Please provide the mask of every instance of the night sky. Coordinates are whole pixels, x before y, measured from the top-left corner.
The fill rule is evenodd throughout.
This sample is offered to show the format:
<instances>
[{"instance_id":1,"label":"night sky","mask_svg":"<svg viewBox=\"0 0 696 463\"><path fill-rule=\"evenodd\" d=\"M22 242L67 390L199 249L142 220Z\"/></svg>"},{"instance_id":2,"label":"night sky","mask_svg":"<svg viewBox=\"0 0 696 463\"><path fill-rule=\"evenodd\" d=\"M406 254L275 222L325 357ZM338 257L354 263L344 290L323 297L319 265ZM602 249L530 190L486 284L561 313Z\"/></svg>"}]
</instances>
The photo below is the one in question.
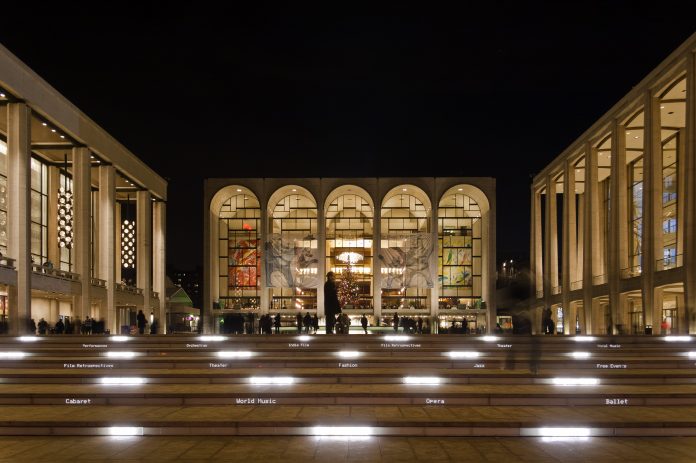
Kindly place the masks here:
<instances>
[{"instance_id":1,"label":"night sky","mask_svg":"<svg viewBox=\"0 0 696 463\"><path fill-rule=\"evenodd\" d=\"M106 16L83 17L63 10L50 12L31 11L29 21L2 19L0 42L169 182L167 261L174 267L188 270L202 263L203 179L210 177L478 176L495 176L498 187L498 259L528 260L529 237L529 186L531 179L696 30L696 22L688 2L673 3L607 2L605 6L588 3L533 7L492 2L489 8L428 12L401 6L368 15L345 16L316 12L317 17L286 15L280 11L247 17L235 11L213 11L207 18L182 9L184 16L169 16L155 7L145 8L137 20L112 11Z\"/></svg>"}]
</instances>

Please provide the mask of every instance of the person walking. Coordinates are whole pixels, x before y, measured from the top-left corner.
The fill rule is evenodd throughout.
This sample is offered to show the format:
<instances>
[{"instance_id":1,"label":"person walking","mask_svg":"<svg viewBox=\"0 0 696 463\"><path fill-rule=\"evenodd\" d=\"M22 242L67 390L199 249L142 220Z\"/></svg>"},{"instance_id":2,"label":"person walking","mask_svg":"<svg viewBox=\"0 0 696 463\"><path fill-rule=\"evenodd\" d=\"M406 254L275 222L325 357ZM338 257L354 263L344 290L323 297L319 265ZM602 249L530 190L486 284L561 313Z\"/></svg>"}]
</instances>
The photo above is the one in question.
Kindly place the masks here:
<instances>
[{"instance_id":1,"label":"person walking","mask_svg":"<svg viewBox=\"0 0 696 463\"><path fill-rule=\"evenodd\" d=\"M397 332L398 332L399 324L399 317L397 312L395 312L393 317L393 321L394 331Z\"/></svg>"},{"instance_id":2,"label":"person walking","mask_svg":"<svg viewBox=\"0 0 696 463\"><path fill-rule=\"evenodd\" d=\"M315 313L312 320L313 331L315 335L318 331L319 327L319 319L317 314Z\"/></svg>"},{"instance_id":3,"label":"person walking","mask_svg":"<svg viewBox=\"0 0 696 463\"><path fill-rule=\"evenodd\" d=\"M326 317L326 334L333 334L334 327L336 322L335 318L337 314L341 313L340 303L338 299L337 289L335 281L335 276L334 272L327 272L327 280L324 286L324 305Z\"/></svg>"},{"instance_id":4,"label":"person walking","mask_svg":"<svg viewBox=\"0 0 696 463\"><path fill-rule=\"evenodd\" d=\"M312 317L308 311L303 318L303 323L305 334L309 334L310 333L310 329L313 325L312 321Z\"/></svg>"},{"instance_id":5,"label":"person walking","mask_svg":"<svg viewBox=\"0 0 696 463\"><path fill-rule=\"evenodd\" d=\"M300 334L302 333L303 322L303 318L301 312L298 312L296 316L297 333Z\"/></svg>"},{"instance_id":6,"label":"person walking","mask_svg":"<svg viewBox=\"0 0 696 463\"><path fill-rule=\"evenodd\" d=\"M368 319L367 318L365 314L363 314L361 318L361 324L365 334L367 334Z\"/></svg>"},{"instance_id":7,"label":"person walking","mask_svg":"<svg viewBox=\"0 0 696 463\"><path fill-rule=\"evenodd\" d=\"M275 335L276 334L280 334L281 322L281 317L280 313L277 313L274 318Z\"/></svg>"}]
</instances>

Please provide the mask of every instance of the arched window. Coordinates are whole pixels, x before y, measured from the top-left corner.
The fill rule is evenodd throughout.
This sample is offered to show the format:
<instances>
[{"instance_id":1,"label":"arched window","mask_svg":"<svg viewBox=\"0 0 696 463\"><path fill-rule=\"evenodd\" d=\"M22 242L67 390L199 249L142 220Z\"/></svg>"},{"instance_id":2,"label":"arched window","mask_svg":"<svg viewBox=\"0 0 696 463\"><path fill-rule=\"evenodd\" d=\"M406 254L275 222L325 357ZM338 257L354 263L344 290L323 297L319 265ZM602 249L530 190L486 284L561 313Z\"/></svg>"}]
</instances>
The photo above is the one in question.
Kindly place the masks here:
<instances>
[{"instance_id":1,"label":"arched window","mask_svg":"<svg viewBox=\"0 0 696 463\"><path fill-rule=\"evenodd\" d=\"M434 245L430 231L430 205L424 192L416 187L405 185L393 189L384 199L381 212L381 247L380 251L382 287L382 311L389 311L411 309L429 309L429 288L433 288L433 277L430 272L430 257L434 249Z\"/></svg>"},{"instance_id":2,"label":"arched window","mask_svg":"<svg viewBox=\"0 0 696 463\"><path fill-rule=\"evenodd\" d=\"M290 193L282 197L271 207L270 233L266 243L266 283L271 289L271 310L316 310L317 302L317 288L321 279L318 273L318 264L319 260L317 234L317 206L310 193L299 188L290 189Z\"/></svg>"},{"instance_id":3,"label":"arched window","mask_svg":"<svg viewBox=\"0 0 696 463\"><path fill-rule=\"evenodd\" d=\"M440 202L438 212L438 277L440 288L440 306L445 309L452 308L473 308L480 309L482 297L482 227L481 210L478 204L470 197L462 193L455 193L443 197Z\"/></svg>"},{"instance_id":4,"label":"arched window","mask_svg":"<svg viewBox=\"0 0 696 463\"><path fill-rule=\"evenodd\" d=\"M334 272L339 280L344 277L356 279L359 288L359 300L346 309L372 310L373 253L373 209L368 200L362 194L346 193L335 198L328 206L326 213L326 269ZM353 275L348 277L348 271ZM353 186L350 190L358 188Z\"/></svg>"},{"instance_id":5,"label":"arched window","mask_svg":"<svg viewBox=\"0 0 696 463\"><path fill-rule=\"evenodd\" d=\"M259 307L260 293L260 206L258 201L253 195L245 194L238 194L230 197L220 206L219 215L219 299L222 308L246 309L255 309Z\"/></svg>"}]
</instances>

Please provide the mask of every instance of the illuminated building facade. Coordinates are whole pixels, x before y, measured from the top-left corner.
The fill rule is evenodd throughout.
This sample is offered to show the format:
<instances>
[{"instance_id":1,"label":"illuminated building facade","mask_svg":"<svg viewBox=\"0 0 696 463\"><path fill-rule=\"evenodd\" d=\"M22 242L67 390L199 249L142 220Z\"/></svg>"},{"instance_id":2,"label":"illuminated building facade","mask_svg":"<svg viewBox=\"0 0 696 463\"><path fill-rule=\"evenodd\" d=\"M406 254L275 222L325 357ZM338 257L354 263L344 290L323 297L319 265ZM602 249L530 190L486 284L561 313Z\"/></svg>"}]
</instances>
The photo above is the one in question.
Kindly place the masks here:
<instances>
[{"instance_id":1,"label":"illuminated building facade","mask_svg":"<svg viewBox=\"0 0 696 463\"><path fill-rule=\"evenodd\" d=\"M557 333L622 334L668 334L694 332L696 318L696 172L695 168L696 128L696 38L695 34L675 51L569 147L534 178L531 193L531 269L534 291L535 331L541 328L544 309L550 309Z\"/></svg>"},{"instance_id":2,"label":"illuminated building facade","mask_svg":"<svg viewBox=\"0 0 696 463\"><path fill-rule=\"evenodd\" d=\"M37 322L42 318L52 327L59 319L82 320L88 317L104 321L104 328L114 332L132 323L135 311L141 309L164 321L165 249L167 183L6 49L0 45L0 214L0 307L2 327L12 334L26 333L30 317Z\"/></svg>"},{"instance_id":3,"label":"illuminated building facade","mask_svg":"<svg viewBox=\"0 0 696 463\"><path fill-rule=\"evenodd\" d=\"M280 313L294 316L299 310L323 315L323 285L327 271L333 271L341 281L349 271L360 289L355 303L343 307L345 313L356 315L366 314L377 321L392 317L395 311L401 315L467 319L471 330L487 331L495 326L495 228L495 180L490 178L432 178L412 178L208 179L205 184L205 204L206 210L204 256L204 292L205 328L207 332L215 331L216 321L229 312Z\"/></svg>"}]
</instances>

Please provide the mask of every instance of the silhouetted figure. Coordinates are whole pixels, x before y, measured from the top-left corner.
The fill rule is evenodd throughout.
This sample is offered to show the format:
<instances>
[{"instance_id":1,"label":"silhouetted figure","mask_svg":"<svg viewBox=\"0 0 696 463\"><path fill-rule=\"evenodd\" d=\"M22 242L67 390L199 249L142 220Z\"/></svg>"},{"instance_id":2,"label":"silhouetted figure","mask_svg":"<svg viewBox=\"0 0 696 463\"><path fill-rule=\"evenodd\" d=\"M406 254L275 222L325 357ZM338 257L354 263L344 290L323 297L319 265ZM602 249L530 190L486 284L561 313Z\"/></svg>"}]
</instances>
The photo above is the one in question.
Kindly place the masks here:
<instances>
[{"instance_id":1,"label":"silhouetted figure","mask_svg":"<svg viewBox=\"0 0 696 463\"><path fill-rule=\"evenodd\" d=\"M301 312L298 312L296 316L296 319L297 333L300 334L302 333L303 322L303 318Z\"/></svg>"},{"instance_id":2,"label":"silhouetted figure","mask_svg":"<svg viewBox=\"0 0 696 463\"><path fill-rule=\"evenodd\" d=\"M314 333L315 335L318 331L319 327L319 319L317 314L315 313L313 317L312 322Z\"/></svg>"},{"instance_id":3,"label":"silhouetted figure","mask_svg":"<svg viewBox=\"0 0 696 463\"><path fill-rule=\"evenodd\" d=\"M338 299L336 283L335 282L335 274L332 272L327 272L327 280L324 286L324 304L326 319L326 334L333 334L337 314L341 313L340 303Z\"/></svg>"},{"instance_id":4,"label":"silhouetted figure","mask_svg":"<svg viewBox=\"0 0 696 463\"><path fill-rule=\"evenodd\" d=\"M363 314L361 318L361 324L365 334L367 334L368 319L367 318L365 314Z\"/></svg>"},{"instance_id":5,"label":"silhouetted figure","mask_svg":"<svg viewBox=\"0 0 696 463\"><path fill-rule=\"evenodd\" d=\"M308 311L303 318L303 324L306 335L307 333L308 335L312 326L312 317Z\"/></svg>"},{"instance_id":6,"label":"silhouetted figure","mask_svg":"<svg viewBox=\"0 0 696 463\"><path fill-rule=\"evenodd\" d=\"M64 323L63 323L62 319L59 319L55 326L55 334L63 334L65 327Z\"/></svg>"},{"instance_id":7,"label":"silhouetted figure","mask_svg":"<svg viewBox=\"0 0 696 463\"><path fill-rule=\"evenodd\" d=\"M275 330L275 334L280 334L281 322L281 317L280 313L278 313L275 315L274 322Z\"/></svg>"},{"instance_id":8,"label":"silhouetted figure","mask_svg":"<svg viewBox=\"0 0 696 463\"><path fill-rule=\"evenodd\" d=\"M48 327L48 323L43 319L45 318L41 318L38 324L38 327L39 335L45 335Z\"/></svg>"},{"instance_id":9,"label":"silhouetted figure","mask_svg":"<svg viewBox=\"0 0 696 463\"><path fill-rule=\"evenodd\" d=\"M139 310L139 311L136 318L139 331L139 334L144 334L145 330L146 322L147 324L146 318L142 310Z\"/></svg>"},{"instance_id":10,"label":"silhouetted figure","mask_svg":"<svg viewBox=\"0 0 696 463\"><path fill-rule=\"evenodd\" d=\"M400 319L397 312L395 312L393 318L393 323L394 331L397 332L398 332L399 325L399 321Z\"/></svg>"}]
</instances>

